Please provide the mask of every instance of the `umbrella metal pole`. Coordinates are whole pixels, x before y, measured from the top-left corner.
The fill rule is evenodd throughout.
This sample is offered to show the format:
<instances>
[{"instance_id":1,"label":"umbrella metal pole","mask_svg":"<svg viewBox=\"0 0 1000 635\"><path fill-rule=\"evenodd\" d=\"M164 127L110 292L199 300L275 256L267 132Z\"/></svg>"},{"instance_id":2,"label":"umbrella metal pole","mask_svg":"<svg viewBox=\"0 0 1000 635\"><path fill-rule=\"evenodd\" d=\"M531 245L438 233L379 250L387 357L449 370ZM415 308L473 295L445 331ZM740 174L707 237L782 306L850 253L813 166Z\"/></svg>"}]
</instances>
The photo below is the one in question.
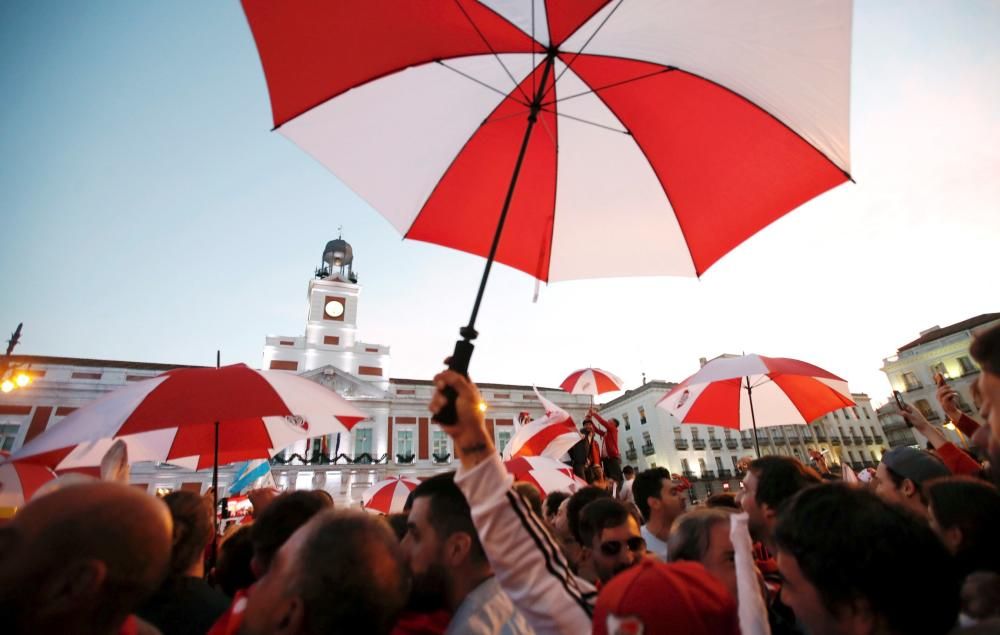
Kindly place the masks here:
<instances>
[{"instance_id":1,"label":"umbrella metal pole","mask_svg":"<svg viewBox=\"0 0 1000 635\"><path fill-rule=\"evenodd\" d=\"M217 557L218 537L218 471L219 449L219 421L214 422L214 446L213 469L212 483L213 497L213 539L209 559L209 570L214 566Z\"/></svg>"},{"instance_id":2,"label":"umbrella metal pole","mask_svg":"<svg viewBox=\"0 0 1000 635\"><path fill-rule=\"evenodd\" d=\"M542 77L530 106L527 121L527 125L520 150L516 160L510 184L503 205L489 254L486 261L480 284L468 324L460 329L461 340L457 341L452 355L448 363L449 368L467 376L468 368L474 348L472 341L478 337L475 324L488 279L498 248L503 229L532 132L542 105L547 79L551 72L558 50L552 46L547 52ZM457 421L457 413L455 405L457 394L451 387L446 387L443 392L448 401L433 418L438 424L451 425Z\"/></svg>"},{"instance_id":3,"label":"umbrella metal pole","mask_svg":"<svg viewBox=\"0 0 1000 635\"><path fill-rule=\"evenodd\" d=\"M760 456L759 443L758 439L752 399L752 388L749 381L749 377L746 377L747 382L746 387L748 394L748 398L750 407L753 431L754 440L756 455L759 460Z\"/></svg>"}]
</instances>

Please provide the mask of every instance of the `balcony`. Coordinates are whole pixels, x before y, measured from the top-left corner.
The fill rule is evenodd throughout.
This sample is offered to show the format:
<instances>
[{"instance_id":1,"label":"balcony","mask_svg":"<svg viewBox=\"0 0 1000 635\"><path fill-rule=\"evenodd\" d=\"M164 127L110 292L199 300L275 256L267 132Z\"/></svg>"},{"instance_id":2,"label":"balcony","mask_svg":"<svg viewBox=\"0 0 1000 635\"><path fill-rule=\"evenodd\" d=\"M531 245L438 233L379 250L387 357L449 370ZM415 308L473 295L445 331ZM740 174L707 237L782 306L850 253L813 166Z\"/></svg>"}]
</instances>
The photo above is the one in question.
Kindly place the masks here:
<instances>
[{"instance_id":1,"label":"balcony","mask_svg":"<svg viewBox=\"0 0 1000 635\"><path fill-rule=\"evenodd\" d=\"M911 385L907 385L904 392L908 393L913 392L920 390L924 387L922 383L919 383Z\"/></svg>"},{"instance_id":2,"label":"balcony","mask_svg":"<svg viewBox=\"0 0 1000 635\"><path fill-rule=\"evenodd\" d=\"M711 449L716 450L720 450L722 447L722 441L719 439L710 439L709 442Z\"/></svg>"},{"instance_id":3,"label":"balcony","mask_svg":"<svg viewBox=\"0 0 1000 635\"><path fill-rule=\"evenodd\" d=\"M415 458L414 454L410 453L406 454L396 454L396 459L398 464L407 465L412 464Z\"/></svg>"},{"instance_id":4,"label":"balcony","mask_svg":"<svg viewBox=\"0 0 1000 635\"><path fill-rule=\"evenodd\" d=\"M859 471L863 469L864 469L864 467L863 463L859 461L856 461L852 463L852 467L855 471Z\"/></svg>"},{"instance_id":5,"label":"balcony","mask_svg":"<svg viewBox=\"0 0 1000 635\"><path fill-rule=\"evenodd\" d=\"M852 436L855 445L863 445L864 441L862 437L857 435Z\"/></svg>"},{"instance_id":6,"label":"balcony","mask_svg":"<svg viewBox=\"0 0 1000 635\"><path fill-rule=\"evenodd\" d=\"M655 454L654 446L650 444L651 445L643 445L641 448L643 456L650 456Z\"/></svg>"},{"instance_id":7,"label":"balcony","mask_svg":"<svg viewBox=\"0 0 1000 635\"><path fill-rule=\"evenodd\" d=\"M706 446L705 440L701 439L693 439L692 442L693 448L696 450L705 450Z\"/></svg>"},{"instance_id":8,"label":"balcony","mask_svg":"<svg viewBox=\"0 0 1000 635\"><path fill-rule=\"evenodd\" d=\"M877 444L881 444L885 441L881 435L875 435L874 438L874 442Z\"/></svg>"},{"instance_id":9,"label":"balcony","mask_svg":"<svg viewBox=\"0 0 1000 635\"><path fill-rule=\"evenodd\" d=\"M815 434L817 441L821 441L823 442L827 441L827 436L826 432L821 429L816 429Z\"/></svg>"},{"instance_id":10,"label":"balcony","mask_svg":"<svg viewBox=\"0 0 1000 635\"><path fill-rule=\"evenodd\" d=\"M692 471L688 470L682 471L682 475L690 481L698 480L697 479L697 478Z\"/></svg>"},{"instance_id":11,"label":"balcony","mask_svg":"<svg viewBox=\"0 0 1000 635\"><path fill-rule=\"evenodd\" d=\"M432 453L433 462L436 464L444 464L449 462L451 457L451 453Z\"/></svg>"},{"instance_id":12,"label":"balcony","mask_svg":"<svg viewBox=\"0 0 1000 635\"><path fill-rule=\"evenodd\" d=\"M710 470L704 470L701 477L704 480L713 480L716 478L715 473L714 471Z\"/></svg>"},{"instance_id":13,"label":"balcony","mask_svg":"<svg viewBox=\"0 0 1000 635\"><path fill-rule=\"evenodd\" d=\"M853 444L853 440L851 436L846 435L842 437L842 438L844 445L851 445Z\"/></svg>"},{"instance_id":14,"label":"balcony","mask_svg":"<svg viewBox=\"0 0 1000 635\"><path fill-rule=\"evenodd\" d=\"M732 471L728 469L721 469L723 470L719 470L719 478L722 479L729 479L733 477Z\"/></svg>"},{"instance_id":15,"label":"balcony","mask_svg":"<svg viewBox=\"0 0 1000 635\"><path fill-rule=\"evenodd\" d=\"M687 439L677 438L675 440L675 448L678 450L687 450L689 446Z\"/></svg>"},{"instance_id":16,"label":"balcony","mask_svg":"<svg viewBox=\"0 0 1000 635\"><path fill-rule=\"evenodd\" d=\"M841 440L839 437L833 436L831 438L831 444L835 446L840 446L841 444Z\"/></svg>"},{"instance_id":17,"label":"balcony","mask_svg":"<svg viewBox=\"0 0 1000 635\"><path fill-rule=\"evenodd\" d=\"M754 447L753 439L749 438L742 438L741 440L741 444L744 449L749 449Z\"/></svg>"},{"instance_id":18,"label":"balcony","mask_svg":"<svg viewBox=\"0 0 1000 635\"><path fill-rule=\"evenodd\" d=\"M626 458L631 461L633 461L637 459L637 454L638 456L637 450L633 449L627 449L626 452Z\"/></svg>"},{"instance_id":19,"label":"balcony","mask_svg":"<svg viewBox=\"0 0 1000 635\"><path fill-rule=\"evenodd\" d=\"M728 449L737 449L739 442L737 439L727 438L725 442Z\"/></svg>"},{"instance_id":20,"label":"balcony","mask_svg":"<svg viewBox=\"0 0 1000 635\"><path fill-rule=\"evenodd\" d=\"M874 441L873 437L872 437L868 435L864 435L863 440L864 438L864 444L869 445L871 445Z\"/></svg>"},{"instance_id":21,"label":"balcony","mask_svg":"<svg viewBox=\"0 0 1000 635\"><path fill-rule=\"evenodd\" d=\"M785 437L783 436L777 436L772 438L775 445L786 445L787 441Z\"/></svg>"}]
</instances>

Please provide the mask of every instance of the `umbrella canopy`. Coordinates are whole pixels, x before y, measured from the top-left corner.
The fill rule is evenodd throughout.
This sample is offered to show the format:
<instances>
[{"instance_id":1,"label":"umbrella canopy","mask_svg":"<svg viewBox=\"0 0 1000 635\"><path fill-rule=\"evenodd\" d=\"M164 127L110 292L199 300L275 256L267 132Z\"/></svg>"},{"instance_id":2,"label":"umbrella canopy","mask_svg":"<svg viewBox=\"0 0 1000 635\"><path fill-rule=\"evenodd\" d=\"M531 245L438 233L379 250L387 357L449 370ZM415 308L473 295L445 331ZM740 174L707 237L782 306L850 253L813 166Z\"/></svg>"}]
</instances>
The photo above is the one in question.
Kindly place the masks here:
<instances>
[{"instance_id":1,"label":"umbrella canopy","mask_svg":"<svg viewBox=\"0 0 1000 635\"><path fill-rule=\"evenodd\" d=\"M362 495L362 507L369 512L383 514L399 513L403 511L405 503L410 493L419 485L419 480L401 477L395 477L377 482L365 491Z\"/></svg>"},{"instance_id":2,"label":"umbrella canopy","mask_svg":"<svg viewBox=\"0 0 1000 635\"><path fill-rule=\"evenodd\" d=\"M541 492L543 497L555 491L562 491L572 493L583 487L588 486L586 482L576 477L570 467L552 458L540 456L523 456L514 458L504 462L505 469L514 476L515 481L527 482L536 486Z\"/></svg>"},{"instance_id":3,"label":"umbrella canopy","mask_svg":"<svg viewBox=\"0 0 1000 635\"><path fill-rule=\"evenodd\" d=\"M0 520L12 517L17 511L27 503L41 486L55 478L56 474L46 466L21 462L7 462L0 463Z\"/></svg>"},{"instance_id":4,"label":"umbrella canopy","mask_svg":"<svg viewBox=\"0 0 1000 635\"><path fill-rule=\"evenodd\" d=\"M560 385L562 390L574 394L585 394L595 397L600 394L622 390L623 382L619 377L607 371L596 368L587 368L573 371Z\"/></svg>"},{"instance_id":5,"label":"umbrella canopy","mask_svg":"<svg viewBox=\"0 0 1000 635\"><path fill-rule=\"evenodd\" d=\"M242 0L266 77L275 128L318 160L389 220L406 238L429 242L487 257L468 325L462 328L449 367L466 374L477 334L475 323L494 259L544 281L628 275L698 275L747 238L804 202L849 179L849 113L852 2L843 0L742 2L638 0L453 1L429 4L383 0L302 3ZM446 392L451 402L434 416L441 423L454 422L454 395Z\"/></svg>"},{"instance_id":6,"label":"umbrella canopy","mask_svg":"<svg viewBox=\"0 0 1000 635\"><path fill-rule=\"evenodd\" d=\"M215 440L215 423L218 422L219 464L270 456L268 451L277 451L300 439L348 430L367 416L324 386L302 377L278 371L257 371L240 364L218 368L195 368L174 370L157 377L128 385L78 409L15 452L12 459L30 458L59 470L97 466L116 438L126 441L130 461L165 461L197 469L212 466Z\"/></svg>"},{"instance_id":7,"label":"umbrella canopy","mask_svg":"<svg viewBox=\"0 0 1000 635\"><path fill-rule=\"evenodd\" d=\"M821 368L795 359L767 357L753 354L739 357L717 358L707 363L696 373L673 388L657 402L657 406L673 415L683 423L715 425L738 430L754 429L758 426L804 425L836 409L855 405L846 381Z\"/></svg>"}]
</instances>

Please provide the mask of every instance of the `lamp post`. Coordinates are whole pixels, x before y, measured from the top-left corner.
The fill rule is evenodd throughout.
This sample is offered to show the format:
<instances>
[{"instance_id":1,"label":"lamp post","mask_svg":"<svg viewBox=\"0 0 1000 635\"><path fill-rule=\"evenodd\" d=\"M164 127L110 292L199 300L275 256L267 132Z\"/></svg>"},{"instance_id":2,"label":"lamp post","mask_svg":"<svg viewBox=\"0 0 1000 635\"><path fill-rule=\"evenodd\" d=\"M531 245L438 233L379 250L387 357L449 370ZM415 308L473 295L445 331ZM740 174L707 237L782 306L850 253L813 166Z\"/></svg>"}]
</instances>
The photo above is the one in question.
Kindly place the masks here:
<instances>
[{"instance_id":1,"label":"lamp post","mask_svg":"<svg viewBox=\"0 0 1000 635\"><path fill-rule=\"evenodd\" d=\"M10 359L14 349L20 342L20 340L23 323L19 323L17 327L7 342L7 347L4 355L0 362L0 392L7 394L18 388L24 388L31 384L32 380L31 376L27 373L23 371L18 371L11 367Z\"/></svg>"}]
</instances>

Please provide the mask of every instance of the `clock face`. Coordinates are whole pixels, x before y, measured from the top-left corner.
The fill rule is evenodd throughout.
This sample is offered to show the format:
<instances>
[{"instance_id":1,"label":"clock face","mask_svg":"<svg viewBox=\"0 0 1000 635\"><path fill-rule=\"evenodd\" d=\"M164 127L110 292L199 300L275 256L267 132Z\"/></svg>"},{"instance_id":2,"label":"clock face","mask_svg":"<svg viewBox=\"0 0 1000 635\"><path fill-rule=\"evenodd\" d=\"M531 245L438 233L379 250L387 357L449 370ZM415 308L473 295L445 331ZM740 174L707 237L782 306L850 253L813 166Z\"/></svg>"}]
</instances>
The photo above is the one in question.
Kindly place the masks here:
<instances>
[{"instance_id":1,"label":"clock face","mask_svg":"<svg viewBox=\"0 0 1000 635\"><path fill-rule=\"evenodd\" d=\"M332 300L325 305L325 313L332 318L337 318L343 315L344 311L344 305L340 301Z\"/></svg>"}]
</instances>

